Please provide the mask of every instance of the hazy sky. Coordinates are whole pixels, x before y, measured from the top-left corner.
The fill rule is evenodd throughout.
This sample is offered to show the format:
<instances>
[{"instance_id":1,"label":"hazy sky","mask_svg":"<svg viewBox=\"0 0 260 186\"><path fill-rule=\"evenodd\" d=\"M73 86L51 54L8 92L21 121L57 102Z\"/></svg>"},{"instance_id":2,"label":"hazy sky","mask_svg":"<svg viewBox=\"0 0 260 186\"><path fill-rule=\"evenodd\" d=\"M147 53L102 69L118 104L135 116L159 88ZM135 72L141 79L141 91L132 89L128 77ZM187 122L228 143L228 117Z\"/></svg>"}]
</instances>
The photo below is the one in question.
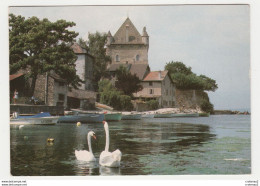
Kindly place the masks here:
<instances>
[{"instance_id":1,"label":"hazy sky","mask_svg":"<svg viewBox=\"0 0 260 186\"><path fill-rule=\"evenodd\" d=\"M152 70L163 70L166 63L172 61L182 61L186 66L190 66L193 72L198 75L203 74L216 80L219 88L214 92L209 92L210 100L214 105L216 109L231 109L250 108L250 38L250 23L249 19L250 11L250 7L246 5L179 5L173 6L95 6L51 7L11 7L8 12L27 17L36 16L40 18L47 18L52 21L63 19L77 23L72 29L79 33L79 37L87 38L88 33L111 31L113 36L115 33L128 16L141 34L145 25L150 38L149 54L149 64Z\"/></svg>"}]
</instances>

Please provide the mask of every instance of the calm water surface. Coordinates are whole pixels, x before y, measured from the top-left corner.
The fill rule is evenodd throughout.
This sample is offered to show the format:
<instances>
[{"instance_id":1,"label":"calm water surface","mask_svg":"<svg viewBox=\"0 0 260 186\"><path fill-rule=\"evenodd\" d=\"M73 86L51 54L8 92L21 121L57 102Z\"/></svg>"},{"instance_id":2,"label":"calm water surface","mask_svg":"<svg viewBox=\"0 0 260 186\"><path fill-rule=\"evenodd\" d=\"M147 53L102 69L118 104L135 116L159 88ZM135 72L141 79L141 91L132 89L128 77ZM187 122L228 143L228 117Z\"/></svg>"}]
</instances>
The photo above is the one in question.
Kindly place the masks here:
<instances>
[{"instance_id":1,"label":"calm water surface","mask_svg":"<svg viewBox=\"0 0 260 186\"><path fill-rule=\"evenodd\" d=\"M134 121L109 122L110 138L110 151L120 149L123 155L120 168L108 168L99 166L98 163L87 163L76 160L74 150L88 150L87 139L87 133L91 130L95 131L98 140L92 140L92 146L94 154L98 162L100 153L104 150L105 144L105 135L103 124L83 124L78 127L74 124L59 124L51 126L43 125L28 125L19 130L18 126L10 126L11 138L11 174L15 176L69 176L78 175L82 176L89 175L195 175L218 174L251 174L251 133L250 116L238 115L222 115L220 116L215 116L195 118L169 118L161 119L157 118ZM50 137L55 139L54 143L50 144L45 141Z\"/></svg>"}]
</instances>

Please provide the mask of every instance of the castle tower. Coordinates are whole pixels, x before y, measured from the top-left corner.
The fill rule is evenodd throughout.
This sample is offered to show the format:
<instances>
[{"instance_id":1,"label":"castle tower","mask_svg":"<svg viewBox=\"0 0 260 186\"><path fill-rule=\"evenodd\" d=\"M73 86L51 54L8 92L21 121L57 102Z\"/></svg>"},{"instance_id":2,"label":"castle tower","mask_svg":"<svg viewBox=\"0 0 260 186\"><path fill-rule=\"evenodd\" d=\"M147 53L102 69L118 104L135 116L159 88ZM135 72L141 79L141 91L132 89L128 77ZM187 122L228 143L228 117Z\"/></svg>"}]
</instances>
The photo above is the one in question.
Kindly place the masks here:
<instances>
[{"instance_id":1,"label":"castle tower","mask_svg":"<svg viewBox=\"0 0 260 186\"><path fill-rule=\"evenodd\" d=\"M149 37L146 31L146 27L143 28L142 42L146 45L148 45L148 49L149 47Z\"/></svg>"},{"instance_id":2,"label":"castle tower","mask_svg":"<svg viewBox=\"0 0 260 186\"><path fill-rule=\"evenodd\" d=\"M106 44L107 46L111 44L113 40L113 38L110 31L109 30L107 37L107 43Z\"/></svg>"},{"instance_id":3,"label":"castle tower","mask_svg":"<svg viewBox=\"0 0 260 186\"><path fill-rule=\"evenodd\" d=\"M146 31L146 30L145 26L143 30L142 37L129 18L127 18L117 31L113 37L110 32L111 31L108 32L106 48L106 53L111 57L112 61L111 65L114 64L148 64L148 57L149 41L149 37Z\"/></svg>"}]
</instances>

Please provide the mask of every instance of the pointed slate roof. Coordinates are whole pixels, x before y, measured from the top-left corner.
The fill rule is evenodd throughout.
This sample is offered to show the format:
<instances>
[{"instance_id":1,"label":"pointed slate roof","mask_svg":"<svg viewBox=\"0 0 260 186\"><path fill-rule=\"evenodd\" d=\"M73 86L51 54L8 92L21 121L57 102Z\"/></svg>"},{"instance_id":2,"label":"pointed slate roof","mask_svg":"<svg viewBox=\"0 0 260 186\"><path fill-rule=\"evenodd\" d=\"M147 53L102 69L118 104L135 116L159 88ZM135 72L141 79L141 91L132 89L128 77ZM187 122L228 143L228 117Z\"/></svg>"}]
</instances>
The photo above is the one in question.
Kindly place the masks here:
<instances>
[{"instance_id":1,"label":"pointed slate roof","mask_svg":"<svg viewBox=\"0 0 260 186\"><path fill-rule=\"evenodd\" d=\"M114 44L122 44L129 43L142 44L142 38L140 34L129 18L128 17L115 34L114 37ZM126 38L126 34L128 29L128 32L129 40L127 43Z\"/></svg>"}]
</instances>

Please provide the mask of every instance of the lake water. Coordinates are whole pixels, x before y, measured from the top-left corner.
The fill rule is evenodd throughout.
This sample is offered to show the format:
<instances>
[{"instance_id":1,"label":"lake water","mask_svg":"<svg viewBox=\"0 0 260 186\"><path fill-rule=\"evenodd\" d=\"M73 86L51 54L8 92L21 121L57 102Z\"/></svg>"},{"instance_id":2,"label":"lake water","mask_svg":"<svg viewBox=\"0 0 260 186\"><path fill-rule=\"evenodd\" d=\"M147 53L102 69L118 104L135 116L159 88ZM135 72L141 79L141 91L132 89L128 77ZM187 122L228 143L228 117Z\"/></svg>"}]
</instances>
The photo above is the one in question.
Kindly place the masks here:
<instances>
[{"instance_id":1,"label":"lake water","mask_svg":"<svg viewBox=\"0 0 260 186\"><path fill-rule=\"evenodd\" d=\"M59 124L51 126L43 125L27 125L20 129L18 126L10 126L11 142L11 174L15 176L71 176L78 175L82 176L89 175L184 175L247 174L251 174L251 133L250 116L246 115L214 115L209 117L189 118L160 118L144 119L137 121L131 121L109 122L110 138L110 151L114 151L118 148L122 153L121 168L107 168L98 165L99 155L104 150L105 144L105 135L103 124L83 124L78 127L74 124ZM92 140L92 147L94 154L97 159L97 163L87 163L76 160L74 150L88 150L87 141L87 133L92 129L96 134L98 140ZM47 143L46 139L50 137L55 139L53 144Z\"/></svg>"}]
</instances>

